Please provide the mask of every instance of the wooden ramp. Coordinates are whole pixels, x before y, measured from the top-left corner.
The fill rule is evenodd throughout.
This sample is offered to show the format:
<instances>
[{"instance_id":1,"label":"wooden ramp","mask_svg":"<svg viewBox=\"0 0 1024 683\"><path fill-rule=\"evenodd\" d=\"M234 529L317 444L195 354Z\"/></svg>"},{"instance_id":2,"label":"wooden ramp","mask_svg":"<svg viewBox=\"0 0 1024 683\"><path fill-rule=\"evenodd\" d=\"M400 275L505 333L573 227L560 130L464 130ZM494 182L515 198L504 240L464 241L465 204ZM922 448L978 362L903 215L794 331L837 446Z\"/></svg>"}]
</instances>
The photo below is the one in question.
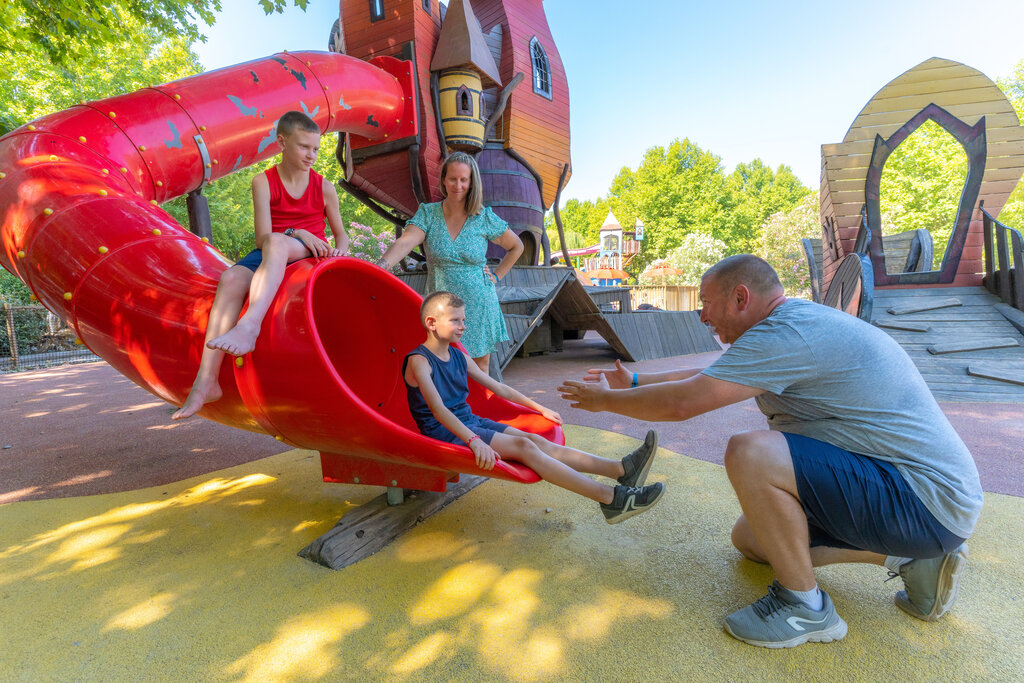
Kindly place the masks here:
<instances>
[{"instance_id":1,"label":"wooden ramp","mask_svg":"<svg viewBox=\"0 0 1024 683\"><path fill-rule=\"evenodd\" d=\"M499 345L491 366L502 370L533 336L535 349L561 350L563 338L578 338L587 330L595 330L624 360L635 361L720 350L720 346L706 326L702 324L697 311L631 311L628 289L618 287L584 287L569 269L538 266L515 266L498 287L498 296L505 318L510 340ZM422 294L426 286L426 273L399 275L411 287Z\"/></svg>"},{"instance_id":2,"label":"wooden ramp","mask_svg":"<svg viewBox=\"0 0 1024 683\"><path fill-rule=\"evenodd\" d=\"M917 366L937 400L956 402L993 402L1024 403L1024 336L999 311L1000 299L980 287L966 287L875 290L872 322L888 333L905 349Z\"/></svg>"}]
</instances>

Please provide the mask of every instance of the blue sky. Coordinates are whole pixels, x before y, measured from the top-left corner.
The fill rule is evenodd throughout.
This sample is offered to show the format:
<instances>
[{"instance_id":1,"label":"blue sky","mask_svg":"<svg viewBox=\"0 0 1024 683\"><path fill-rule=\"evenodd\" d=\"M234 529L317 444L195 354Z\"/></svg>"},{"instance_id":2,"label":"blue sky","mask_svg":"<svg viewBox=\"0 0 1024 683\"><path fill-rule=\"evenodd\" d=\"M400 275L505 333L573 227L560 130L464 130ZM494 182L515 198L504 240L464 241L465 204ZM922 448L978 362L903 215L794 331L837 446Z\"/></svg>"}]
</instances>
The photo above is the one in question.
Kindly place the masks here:
<instances>
[{"instance_id":1,"label":"blue sky","mask_svg":"<svg viewBox=\"0 0 1024 683\"><path fill-rule=\"evenodd\" d=\"M647 149L683 137L720 156L726 169L758 157L770 165L788 164L806 185L817 188L820 180L820 144L840 141L861 107L890 80L933 55L965 63L996 79L1009 76L1024 56L1024 0L852 0L848 2L735 0L721 3L694 1L546 0L549 23L568 75L570 93L573 176L562 198L593 199L605 195L615 174L624 166L637 167ZM311 0L305 13L292 6L282 15L265 16L255 0L222 0L223 10L196 51L204 67L212 69L262 57L281 50L326 49L327 36L339 9L337 0Z\"/></svg>"}]
</instances>

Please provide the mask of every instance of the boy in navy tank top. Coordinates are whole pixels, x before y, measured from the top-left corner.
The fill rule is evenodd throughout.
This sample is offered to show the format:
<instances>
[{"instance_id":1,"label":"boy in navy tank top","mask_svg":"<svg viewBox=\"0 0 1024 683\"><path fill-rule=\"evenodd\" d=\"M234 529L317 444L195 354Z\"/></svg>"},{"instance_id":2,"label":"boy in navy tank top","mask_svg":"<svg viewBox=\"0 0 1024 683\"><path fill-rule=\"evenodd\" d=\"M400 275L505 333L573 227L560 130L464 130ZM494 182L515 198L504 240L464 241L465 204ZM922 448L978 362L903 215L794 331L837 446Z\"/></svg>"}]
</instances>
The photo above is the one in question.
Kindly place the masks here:
<instances>
[{"instance_id":1,"label":"boy in navy tank top","mask_svg":"<svg viewBox=\"0 0 1024 683\"><path fill-rule=\"evenodd\" d=\"M498 458L516 461L529 467L545 480L598 502L607 522L618 523L653 506L664 493L664 483L644 485L657 445L657 434L650 430L643 445L620 461L610 460L551 442L541 436L473 415L467 402L469 377L498 396L537 411L546 418L559 424L563 422L559 415L485 373L460 350L450 345L460 339L465 329L465 302L451 292L439 291L428 295L421 308L421 320L427 331L426 341L406 356L403 371L411 413L421 432L427 436L451 443L464 443L472 450L478 467L490 471ZM603 484L585 476L581 472L601 475L618 480L618 485Z\"/></svg>"},{"instance_id":2,"label":"boy in navy tank top","mask_svg":"<svg viewBox=\"0 0 1024 683\"><path fill-rule=\"evenodd\" d=\"M344 256L348 249L348 238L341 219L337 192L332 184L312 170L320 144L321 128L310 118L299 111L289 111L277 123L277 141L282 153L281 162L252 180L256 248L222 274L210 313L199 370L189 394L181 408L172 415L173 420L185 418L197 413L204 404L219 399L222 393L217 379L224 353L240 357L253 351L264 318L281 283L288 263L311 257ZM327 241L324 225L325 217L337 242L333 248ZM247 295L250 302L245 314L238 318Z\"/></svg>"}]
</instances>

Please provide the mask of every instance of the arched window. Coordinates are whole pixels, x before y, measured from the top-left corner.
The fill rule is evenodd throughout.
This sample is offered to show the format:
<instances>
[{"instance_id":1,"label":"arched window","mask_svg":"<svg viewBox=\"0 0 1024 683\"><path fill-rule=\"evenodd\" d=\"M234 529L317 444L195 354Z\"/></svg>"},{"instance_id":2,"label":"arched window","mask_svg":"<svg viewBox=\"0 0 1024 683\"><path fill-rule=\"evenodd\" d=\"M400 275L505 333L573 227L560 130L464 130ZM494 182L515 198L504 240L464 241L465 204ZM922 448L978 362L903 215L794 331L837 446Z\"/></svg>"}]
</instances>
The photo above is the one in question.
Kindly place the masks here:
<instances>
[{"instance_id":1,"label":"arched window","mask_svg":"<svg viewBox=\"0 0 1024 683\"><path fill-rule=\"evenodd\" d=\"M369 0L371 23L383 19L384 19L384 0Z\"/></svg>"},{"instance_id":2,"label":"arched window","mask_svg":"<svg viewBox=\"0 0 1024 683\"><path fill-rule=\"evenodd\" d=\"M530 42L530 51L533 68L533 91L549 99L552 99L552 87L549 61L545 51L535 35Z\"/></svg>"},{"instance_id":3,"label":"arched window","mask_svg":"<svg viewBox=\"0 0 1024 683\"><path fill-rule=\"evenodd\" d=\"M473 105L471 91L464 85L457 90L456 101L457 114L461 116L473 116Z\"/></svg>"}]
</instances>

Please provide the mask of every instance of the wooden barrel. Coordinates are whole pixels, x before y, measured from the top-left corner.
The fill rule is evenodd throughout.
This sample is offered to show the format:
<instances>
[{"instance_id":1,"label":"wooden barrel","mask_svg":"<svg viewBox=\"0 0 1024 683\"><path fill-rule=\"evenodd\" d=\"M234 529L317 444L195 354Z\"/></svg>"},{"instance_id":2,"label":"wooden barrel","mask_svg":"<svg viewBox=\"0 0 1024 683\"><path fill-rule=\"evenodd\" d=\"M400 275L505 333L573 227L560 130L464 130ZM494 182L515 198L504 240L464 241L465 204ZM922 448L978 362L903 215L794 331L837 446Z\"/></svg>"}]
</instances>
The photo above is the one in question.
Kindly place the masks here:
<instances>
[{"instance_id":1,"label":"wooden barrel","mask_svg":"<svg viewBox=\"0 0 1024 683\"><path fill-rule=\"evenodd\" d=\"M536 265L539 252L542 242L544 213L540 189L534 176L529 169L505 151L502 143L488 143L477 157L480 173L484 204L506 221L523 242L525 251L517 263L525 265ZM487 256L500 258L505 252L500 248L491 244Z\"/></svg>"},{"instance_id":2,"label":"wooden barrel","mask_svg":"<svg viewBox=\"0 0 1024 683\"><path fill-rule=\"evenodd\" d=\"M483 147L483 138L485 123L481 114L481 80L478 73L464 69L450 69L441 72L439 79L439 98L443 129L447 145L451 150L460 151L475 152Z\"/></svg>"}]
</instances>

